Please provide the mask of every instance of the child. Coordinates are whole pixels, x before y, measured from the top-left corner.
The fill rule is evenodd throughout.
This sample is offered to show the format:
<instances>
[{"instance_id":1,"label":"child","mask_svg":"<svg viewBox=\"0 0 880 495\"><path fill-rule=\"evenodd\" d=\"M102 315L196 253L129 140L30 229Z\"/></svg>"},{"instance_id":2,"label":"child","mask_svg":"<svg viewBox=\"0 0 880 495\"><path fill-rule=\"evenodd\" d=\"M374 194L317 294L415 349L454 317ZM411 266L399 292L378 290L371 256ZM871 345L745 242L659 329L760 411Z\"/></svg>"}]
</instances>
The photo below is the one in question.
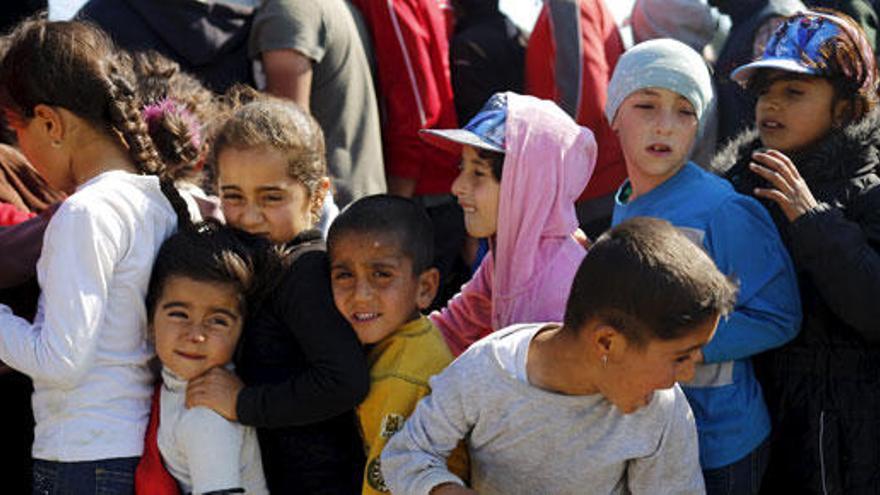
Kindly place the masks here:
<instances>
[{"instance_id":1,"label":"child","mask_svg":"<svg viewBox=\"0 0 880 495\"><path fill-rule=\"evenodd\" d=\"M686 399L675 382L693 377L695 356L711 337L720 316L729 312L735 297L735 286L716 269L707 255L664 221L649 218L631 220L600 236L576 273L562 325L537 323L510 326L478 342L431 382L432 393L421 402L403 429L388 442L382 457L383 472L392 492L416 495L538 493L569 494L581 493L704 494L698 459L696 431ZM465 489L442 462L460 439L466 439L472 465L472 490Z\"/></svg>"},{"instance_id":2,"label":"child","mask_svg":"<svg viewBox=\"0 0 880 495\"><path fill-rule=\"evenodd\" d=\"M880 356L877 295L880 291L880 182L877 172L877 157L880 150L880 117L877 113L877 77L874 56L858 26L841 14L807 13L789 18L771 39L761 59L738 70L734 77L757 95L755 129L744 133L716 158L714 165L731 180L738 191L760 197L782 234L798 272L803 312L803 330L797 339L766 357L766 374L761 379L775 425L766 486L770 493L874 493L878 485L877 462L880 451L880 382L875 377Z\"/></svg>"},{"instance_id":3,"label":"child","mask_svg":"<svg viewBox=\"0 0 880 495\"><path fill-rule=\"evenodd\" d=\"M406 198L384 195L364 197L350 205L332 224L327 241L331 267L331 281L336 306L353 328L361 342L369 347L367 358L370 367L371 385L369 393L357 409L367 455L362 494L375 495L389 492L382 477L379 457L389 437L401 428L419 400L430 393L428 378L442 371L453 359L440 333L420 311L428 308L436 293L439 282L439 271L431 265L433 258L433 234L430 220L425 211ZM465 452L460 449L450 461L450 469L460 477L468 478Z\"/></svg>"},{"instance_id":4,"label":"child","mask_svg":"<svg viewBox=\"0 0 880 495\"><path fill-rule=\"evenodd\" d=\"M291 251L288 268L272 297L247 320L235 364L244 384L231 372L217 368L190 382L187 392L188 406L202 405L213 409L229 419L257 428L267 482L271 493L338 494L350 495L362 489L363 451L352 410L368 393L369 377L363 353L352 329L333 305L328 262L319 231L313 229L328 186L322 133L315 120L294 104L269 97L261 97L238 108L219 129L212 152L217 169L222 211L229 225L262 237Z\"/></svg>"},{"instance_id":5,"label":"child","mask_svg":"<svg viewBox=\"0 0 880 495\"><path fill-rule=\"evenodd\" d=\"M423 130L423 138L436 145L458 150L462 156L461 171L451 187L465 213L465 226L472 237L489 239L490 248L473 277L444 309L431 314L430 319L441 331L454 355L460 354L472 343L495 330L519 322L561 320L564 310L566 292L586 251L571 235L579 228L573 203L586 185L595 164L596 144L590 131L579 126L553 103L513 93L497 93L462 130Z\"/></svg>"},{"instance_id":6,"label":"child","mask_svg":"<svg viewBox=\"0 0 880 495\"><path fill-rule=\"evenodd\" d=\"M32 378L34 384L33 403L36 423L34 445L34 493L124 493L131 490L134 470L142 450L153 377L147 365L154 352L146 342L146 317L143 302L155 253L180 222L189 222L185 204L168 181L156 177L163 169L141 118L130 69L103 32L85 23L54 22L36 18L24 21L8 36L0 67L0 103L25 155L54 188L70 194L49 222L37 268L42 293L34 325L12 315L6 306L0 306L0 357L2 361Z\"/></svg>"},{"instance_id":7,"label":"child","mask_svg":"<svg viewBox=\"0 0 880 495\"><path fill-rule=\"evenodd\" d=\"M749 357L793 339L799 328L801 314L795 272L770 218L757 201L737 193L725 181L705 171L687 159L712 93L709 73L700 56L691 48L675 40L661 39L638 44L621 58L612 78L606 112L621 140L626 160L628 179L618 190L613 219L615 225L633 216L653 216L665 219L681 229L709 254L721 271L737 278L741 286L734 312L719 324L717 335L699 356L695 380L682 385L695 414L707 493L755 494L767 461L767 441L771 428L767 409Z\"/></svg>"},{"instance_id":8,"label":"child","mask_svg":"<svg viewBox=\"0 0 880 495\"><path fill-rule=\"evenodd\" d=\"M210 409L200 408L184 409L186 382L215 367L227 367L231 361L244 321L247 295L255 291L255 268L247 251L232 233L212 222L178 232L167 240L158 253L147 295L147 313L158 356L162 364L162 380L158 445L165 465L180 485L183 493L230 493L267 494L255 429L228 421Z\"/></svg>"}]
</instances>

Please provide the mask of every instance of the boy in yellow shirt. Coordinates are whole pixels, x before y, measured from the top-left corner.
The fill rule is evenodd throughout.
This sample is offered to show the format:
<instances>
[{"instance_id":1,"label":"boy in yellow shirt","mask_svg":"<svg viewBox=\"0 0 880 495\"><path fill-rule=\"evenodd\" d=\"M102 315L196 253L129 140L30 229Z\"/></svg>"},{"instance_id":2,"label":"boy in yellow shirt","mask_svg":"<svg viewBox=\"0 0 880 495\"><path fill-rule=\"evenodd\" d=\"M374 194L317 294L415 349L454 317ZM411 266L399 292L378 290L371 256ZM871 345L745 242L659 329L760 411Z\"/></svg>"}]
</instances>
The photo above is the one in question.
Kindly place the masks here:
<instances>
[{"instance_id":1,"label":"boy in yellow shirt","mask_svg":"<svg viewBox=\"0 0 880 495\"><path fill-rule=\"evenodd\" d=\"M357 409L367 457L362 494L367 495L389 493L382 476L380 465L381 452L389 438L400 429L420 399L430 393L428 379L442 370L454 360L439 331L420 311L428 307L436 294L439 282L439 271L431 266L433 259L433 236L430 220L424 210L407 198L385 195L364 197L352 204L337 217L329 230L327 244L331 265L331 283L336 307L352 326L361 342L367 346L371 382L369 394ZM460 445L448 460L450 470L468 479L467 451Z\"/></svg>"}]
</instances>

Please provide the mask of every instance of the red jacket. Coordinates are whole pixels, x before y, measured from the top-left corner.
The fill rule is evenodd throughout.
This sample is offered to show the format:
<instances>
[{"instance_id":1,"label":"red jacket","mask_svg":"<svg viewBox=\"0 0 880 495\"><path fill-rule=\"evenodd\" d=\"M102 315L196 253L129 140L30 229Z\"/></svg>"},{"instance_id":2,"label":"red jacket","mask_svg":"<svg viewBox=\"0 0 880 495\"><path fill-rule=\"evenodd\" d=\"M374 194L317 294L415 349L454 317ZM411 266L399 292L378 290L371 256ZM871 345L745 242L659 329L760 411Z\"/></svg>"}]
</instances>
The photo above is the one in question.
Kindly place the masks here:
<instances>
[{"instance_id":1,"label":"red jacket","mask_svg":"<svg viewBox=\"0 0 880 495\"><path fill-rule=\"evenodd\" d=\"M18 224L35 216L35 214L22 211L10 204L6 203L0 203L0 226L6 226Z\"/></svg>"},{"instance_id":2,"label":"red jacket","mask_svg":"<svg viewBox=\"0 0 880 495\"><path fill-rule=\"evenodd\" d=\"M447 22L439 0L352 0L361 12L371 33L377 67L381 99L384 112L383 134L386 168L389 175L417 180L415 195L426 195L448 193L457 174L460 157L425 143L417 136L421 128L458 128L454 104L449 64Z\"/></svg>"},{"instance_id":3,"label":"red jacket","mask_svg":"<svg viewBox=\"0 0 880 495\"><path fill-rule=\"evenodd\" d=\"M617 136L611 128L604 114L608 85L618 59L624 51L624 46L613 16L602 0L546 0L530 38L526 54L525 76L527 93L556 102L580 124L593 130L598 144L598 157L594 173L580 200L595 198L609 194L616 190L626 177L624 158Z\"/></svg>"}]
</instances>

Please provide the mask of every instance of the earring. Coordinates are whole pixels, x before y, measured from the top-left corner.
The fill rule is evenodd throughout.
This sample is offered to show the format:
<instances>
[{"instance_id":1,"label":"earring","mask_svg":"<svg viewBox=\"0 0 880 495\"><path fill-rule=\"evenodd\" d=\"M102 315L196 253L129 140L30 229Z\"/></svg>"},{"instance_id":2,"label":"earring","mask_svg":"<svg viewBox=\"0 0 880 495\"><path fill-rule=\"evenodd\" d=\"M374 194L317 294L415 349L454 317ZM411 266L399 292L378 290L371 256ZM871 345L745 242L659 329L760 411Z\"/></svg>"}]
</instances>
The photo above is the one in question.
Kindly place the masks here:
<instances>
[{"instance_id":1,"label":"earring","mask_svg":"<svg viewBox=\"0 0 880 495\"><path fill-rule=\"evenodd\" d=\"M601 357L603 369L605 369L607 368L607 364L608 356L606 355L604 355Z\"/></svg>"}]
</instances>

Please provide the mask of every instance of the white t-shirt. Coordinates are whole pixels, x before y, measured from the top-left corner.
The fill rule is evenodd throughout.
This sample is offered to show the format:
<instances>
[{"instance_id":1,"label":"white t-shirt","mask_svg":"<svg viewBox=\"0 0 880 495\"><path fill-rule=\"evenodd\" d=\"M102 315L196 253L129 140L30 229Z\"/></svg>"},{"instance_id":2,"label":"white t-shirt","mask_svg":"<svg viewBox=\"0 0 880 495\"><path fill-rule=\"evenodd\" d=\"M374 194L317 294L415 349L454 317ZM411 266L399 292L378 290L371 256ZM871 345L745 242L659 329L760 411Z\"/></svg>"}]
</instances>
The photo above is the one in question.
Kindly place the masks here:
<instances>
[{"instance_id":1,"label":"white t-shirt","mask_svg":"<svg viewBox=\"0 0 880 495\"><path fill-rule=\"evenodd\" d=\"M243 488L248 495L269 494L266 486L255 428L245 426L227 420L212 410L204 407L185 409L185 393L187 383L167 370L162 370L163 384L160 395L160 419L158 431L158 446L167 469L181 486L184 493L198 494L227 489Z\"/></svg>"},{"instance_id":2,"label":"white t-shirt","mask_svg":"<svg viewBox=\"0 0 880 495\"><path fill-rule=\"evenodd\" d=\"M32 401L36 423L33 457L44 460L69 462L141 456L154 378L147 364L155 353L145 337L146 323L145 296L154 259L163 241L175 231L178 217L161 191L158 178L110 170L87 181L63 202L48 224L36 271L42 292L38 304L38 311L34 324L12 314L8 307L0 304L0 360L33 379L34 391Z\"/></svg>"}]
</instances>

